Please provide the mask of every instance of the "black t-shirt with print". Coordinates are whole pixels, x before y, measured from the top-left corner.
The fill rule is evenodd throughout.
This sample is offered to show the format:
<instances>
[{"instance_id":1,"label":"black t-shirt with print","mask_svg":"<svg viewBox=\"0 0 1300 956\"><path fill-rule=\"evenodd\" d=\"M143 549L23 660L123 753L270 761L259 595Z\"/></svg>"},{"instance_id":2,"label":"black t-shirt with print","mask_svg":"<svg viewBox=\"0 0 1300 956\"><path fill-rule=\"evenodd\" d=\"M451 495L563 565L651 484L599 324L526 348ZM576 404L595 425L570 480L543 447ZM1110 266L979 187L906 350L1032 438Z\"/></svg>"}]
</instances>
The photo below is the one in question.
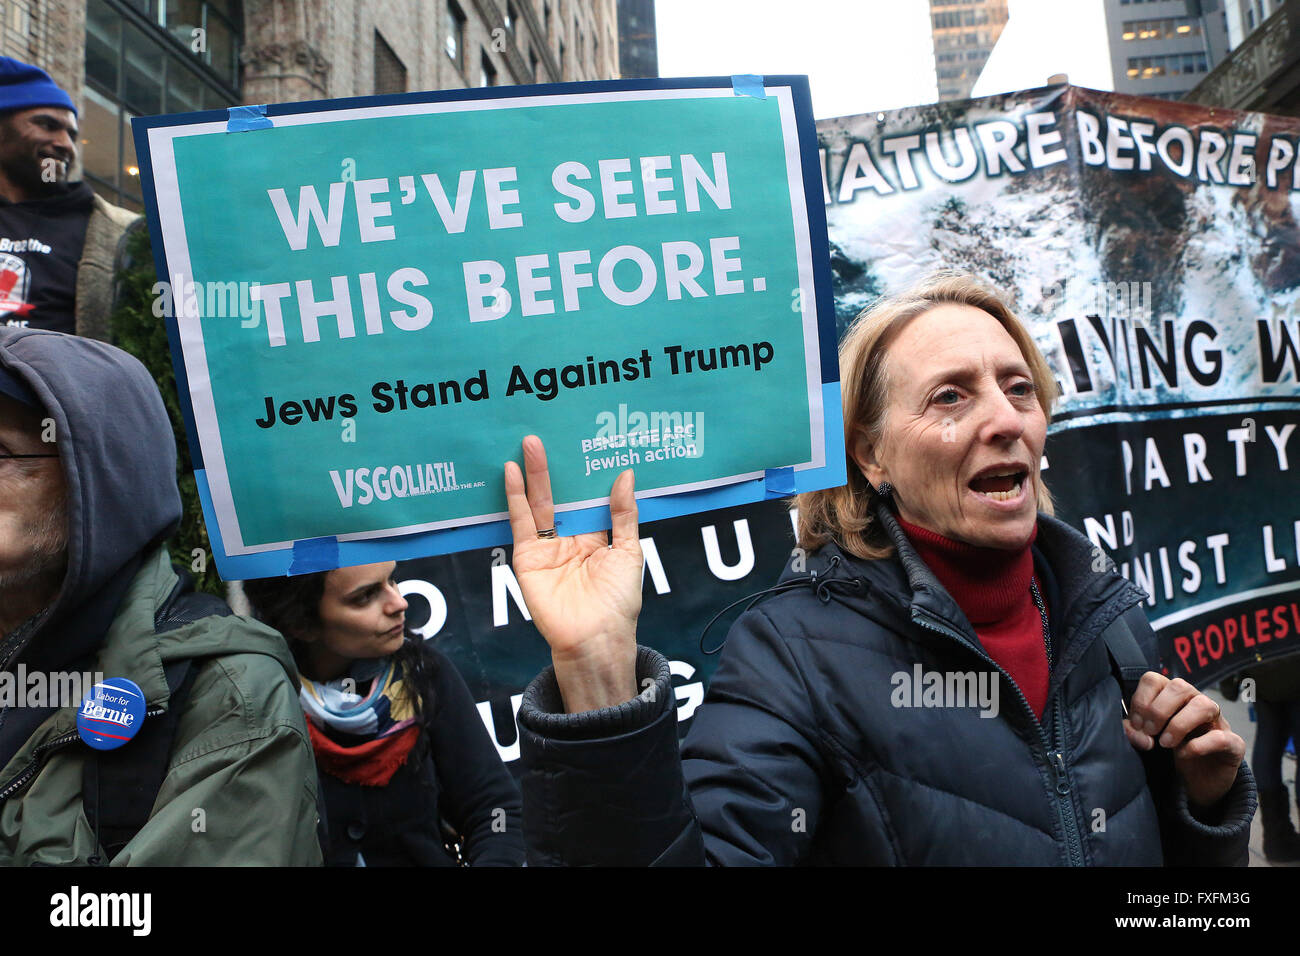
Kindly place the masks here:
<instances>
[{"instance_id":1,"label":"black t-shirt with print","mask_svg":"<svg viewBox=\"0 0 1300 956\"><path fill-rule=\"evenodd\" d=\"M94 193L87 184L81 182L63 186L49 196L14 204L0 198L0 324L38 328L70 333L75 333L75 293L78 264L82 254L89 217L93 207Z\"/></svg>"}]
</instances>

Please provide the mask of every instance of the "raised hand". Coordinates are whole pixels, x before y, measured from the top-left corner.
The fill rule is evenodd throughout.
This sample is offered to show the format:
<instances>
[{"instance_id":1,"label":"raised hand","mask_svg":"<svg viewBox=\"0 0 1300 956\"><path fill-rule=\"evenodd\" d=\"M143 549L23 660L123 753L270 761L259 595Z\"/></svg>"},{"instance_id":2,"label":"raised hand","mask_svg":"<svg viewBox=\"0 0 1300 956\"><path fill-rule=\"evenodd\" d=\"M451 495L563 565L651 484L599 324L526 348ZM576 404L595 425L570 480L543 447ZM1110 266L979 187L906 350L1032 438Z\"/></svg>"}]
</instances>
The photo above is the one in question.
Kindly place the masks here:
<instances>
[{"instance_id":1,"label":"raised hand","mask_svg":"<svg viewBox=\"0 0 1300 956\"><path fill-rule=\"evenodd\" d=\"M514 546L513 569L535 625L550 645L557 681L569 714L621 703L635 696L636 621L641 608L642 564L632 470L626 470L617 477L610 492L612 541L602 532L560 537L538 535L554 529L554 508L545 450L539 437L529 435L522 442L527 483L514 461L505 463L505 487Z\"/></svg>"}]
</instances>

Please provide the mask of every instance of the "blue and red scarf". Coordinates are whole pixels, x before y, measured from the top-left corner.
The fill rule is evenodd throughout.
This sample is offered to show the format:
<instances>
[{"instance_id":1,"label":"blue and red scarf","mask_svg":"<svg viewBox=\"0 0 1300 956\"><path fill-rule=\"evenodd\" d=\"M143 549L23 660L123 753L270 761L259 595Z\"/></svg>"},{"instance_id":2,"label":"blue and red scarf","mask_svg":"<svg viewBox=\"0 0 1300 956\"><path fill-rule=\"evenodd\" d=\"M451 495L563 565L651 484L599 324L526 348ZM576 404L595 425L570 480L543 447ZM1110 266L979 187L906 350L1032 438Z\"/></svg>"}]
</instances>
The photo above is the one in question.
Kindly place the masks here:
<instances>
[{"instance_id":1,"label":"blue and red scarf","mask_svg":"<svg viewBox=\"0 0 1300 956\"><path fill-rule=\"evenodd\" d=\"M346 675L322 684L301 676L300 700L308 720L308 728L319 769L346 782L370 786L385 786L400 767L405 764L419 736L415 709L403 675L392 657L356 661ZM365 687L368 681L370 687L361 694L357 690Z\"/></svg>"}]
</instances>

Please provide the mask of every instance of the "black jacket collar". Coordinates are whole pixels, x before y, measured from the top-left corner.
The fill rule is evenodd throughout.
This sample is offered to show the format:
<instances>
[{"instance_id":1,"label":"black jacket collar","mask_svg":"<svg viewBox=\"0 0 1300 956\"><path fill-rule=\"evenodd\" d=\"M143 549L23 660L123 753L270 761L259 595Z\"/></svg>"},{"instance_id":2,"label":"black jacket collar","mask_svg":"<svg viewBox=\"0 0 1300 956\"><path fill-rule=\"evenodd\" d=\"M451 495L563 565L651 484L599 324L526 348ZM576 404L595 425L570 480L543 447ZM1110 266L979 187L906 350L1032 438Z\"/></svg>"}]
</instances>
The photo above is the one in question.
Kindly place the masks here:
<instances>
[{"instance_id":1,"label":"black jacket collar","mask_svg":"<svg viewBox=\"0 0 1300 956\"><path fill-rule=\"evenodd\" d=\"M781 585L805 584L814 588L824 604L834 599L872 617L879 617L882 602L895 612L895 619L886 623L898 627L920 616L935 619L981 650L979 640L967 618L915 550L889 507L879 506L875 515L895 547L895 555L884 560L867 560L850 555L831 542L806 558L807 571L798 571L793 559L780 579ZM1036 565L1045 565L1052 582L1051 615L1058 656L1058 672L1063 676L1101 630L1121 613L1147 599L1144 593L1120 574L1113 561L1082 534L1059 519L1040 513L1035 548Z\"/></svg>"}]
</instances>

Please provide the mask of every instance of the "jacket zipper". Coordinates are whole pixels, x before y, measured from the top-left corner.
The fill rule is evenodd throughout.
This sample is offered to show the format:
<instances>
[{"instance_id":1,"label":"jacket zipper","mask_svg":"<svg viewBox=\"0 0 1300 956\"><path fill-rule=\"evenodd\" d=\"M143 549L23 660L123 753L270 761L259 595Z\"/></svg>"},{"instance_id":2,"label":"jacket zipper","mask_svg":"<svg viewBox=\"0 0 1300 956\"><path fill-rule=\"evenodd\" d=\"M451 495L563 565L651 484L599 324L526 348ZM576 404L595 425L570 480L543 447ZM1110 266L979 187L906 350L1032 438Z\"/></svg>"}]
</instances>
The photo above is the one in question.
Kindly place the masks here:
<instances>
[{"instance_id":1,"label":"jacket zipper","mask_svg":"<svg viewBox=\"0 0 1300 956\"><path fill-rule=\"evenodd\" d=\"M38 773L49 754L80 739L79 731L70 731L34 748L30 762L13 780L0 791L0 802L4 801L25 787ZM145 711L145 719L158 716L165 712L165 708L158 706Z\"/></svg>"},{"instance_id":2,"label":"jacket zipper","mask_svg":"<svg viewBox=\"0 0 1300 956\"><path fill-rule=\"evenodd\" d=\"M1064 756L1063 699L1063 690L1058 687L1052 722L1055 747L1053 768L1057 777L1056 790L1060 799L1058 806L1067 836L1071 865L1083 866L1083 855L1081 842L1070 796L1070 785Z\"/></svg>"},{"instance_id":3,"label":"jacket zipper","mask_svg":"<svg viewBox=\"0 0 1300 956\"><path fill-rule=\"evenodd\" d=\"M1049 757L1054 777L1054 787L1059 798L1057 805L1063 829L1067 836L1067 843L1071 865L1083 865L1082 845L1073 822L1076 818L1069 798L1070 784L1064 755L1065 717L1063 691L1059 686L1053 697L1055 706L1050 712L1052 716L1050 733L1055 749ZM1039 612L1046 649L1050 684L1055 666L1050 624L1044 603L1035 578L1031 577L1030 586L1032 597Z\"/></svg>"},{"instance_id":4,"label":"jacket zipper","mask_svg":"<svg viewBox=\"0 0 1300 956\"><path fill-rule=\"evenodd\" d=\"M1053 735L1050 737L1017 684L1000 665L979 648L971 644L960 634L925 612L912 608L912 621L957 641L999 671L1016 692L1017 697L1038 731L1040 741L1054 780L1057 797L1057 808L1067 839L1067 862L1072 866L1083 866L1081 842L1070 796L1070 789L1063 752L1064 748L1059 718L1056 711L1051 711ZM1055 698L1058 705L1062 703L1062 690L1058 688Z\"/></svg>"},{"instance_id":5,"label":"jacket zipper","mask_svg":"<svg viewBox=\"0 0 1300 956\"><path fill-rule=\"evenodd\" d=\"M1053 713L1053 723L1055 750L1053 755L1055 771L1057 775L1057 793L1067 802L1070 786L1064 756L1064 726L1063 683L1058 687L1055 697L1058 707ZM1072 861L1077 858L1077 865L1083 865L1082 842L1073 812L1066 816L1062 806L1062 815L1067 825L1066 829ZM1104 626L1096 628L1097 634L1095 639L1104 640L1103 634L1106 628L1135 605L1129 605L1121 608L1109 618ZM1077 629L1081 631L1092 625L1105 607L1096 610L1081 622ZM1121 705L1127 717L1127 708L1121 696Z\"/></svg>"},{"instance_id":6,"label":"jacket zipper","mask_svg":"<svg viewBox=\"0 0 1300 956\"><path fill-rule=\"evenodd\" d=\"M27 785L40 769L46 756L52 751L80 739L76 731L66 733L35 748L30 762L0 793L1 802Z\"/></svg>"}]
</instances>

